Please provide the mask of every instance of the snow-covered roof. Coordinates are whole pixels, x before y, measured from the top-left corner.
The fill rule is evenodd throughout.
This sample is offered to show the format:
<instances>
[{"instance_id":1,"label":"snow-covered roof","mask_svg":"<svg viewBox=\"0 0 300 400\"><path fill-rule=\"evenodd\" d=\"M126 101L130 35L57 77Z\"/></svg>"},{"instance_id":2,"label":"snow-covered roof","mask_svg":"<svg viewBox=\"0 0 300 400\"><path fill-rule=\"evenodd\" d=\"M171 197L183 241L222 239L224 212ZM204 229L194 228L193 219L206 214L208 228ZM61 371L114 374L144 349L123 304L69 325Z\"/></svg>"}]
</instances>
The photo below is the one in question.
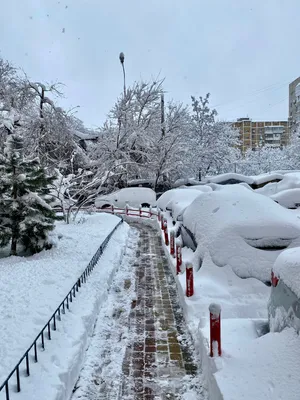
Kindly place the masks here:
<instances>
[{"instance_id":1,"label":"snow-covered roof","mask_svg":"<svg viewBox=\"0 0 300 400\"><path fill-rule=\"evenodd\" d=\"M194 186L195 185L199 185L204 184L199 181L193 178L182 178L177 180L172 184L173 188L175 188L186 185Z\"/></svg>"},{"instance_id":2,"label":"snow-covered roof","mask_svg":"<svg viewBox=\"0 0 300 400\"><path fill-rule=\"evenodd\" d=\"M79 139L88 140L95 140L99 137L98 136L97 134L87 134L77 130L73 130L72 132L74 136L78 137Z\"/></svg>"},{"instance_id":3,"label":"snow-covered roof","mask_svg":"<svg viewBox=\"0 0 300 400\"><path fill-rule=\"evenodd\" d=\"M204 179L204 182L211 183L221 183L231 181L244 182L250 185L254 183L254 179L252 177L240 174L234 173L224 173L226 174L221 174L216 176L206 177L208 178Z\"/></svg>"},{"instance_id":4,"label":"snow-covered roof","mask_svg":"<svg viewBox=\"0 0 300 400\"><path fill-rule=\"evenodd\" d=\"M154 179L148 178L150 179L136 179L128 180L127 182L128 186L140 185L147 184L151 184L151 185L155 183L155 179Z\"/></svg>"}]
</instances>

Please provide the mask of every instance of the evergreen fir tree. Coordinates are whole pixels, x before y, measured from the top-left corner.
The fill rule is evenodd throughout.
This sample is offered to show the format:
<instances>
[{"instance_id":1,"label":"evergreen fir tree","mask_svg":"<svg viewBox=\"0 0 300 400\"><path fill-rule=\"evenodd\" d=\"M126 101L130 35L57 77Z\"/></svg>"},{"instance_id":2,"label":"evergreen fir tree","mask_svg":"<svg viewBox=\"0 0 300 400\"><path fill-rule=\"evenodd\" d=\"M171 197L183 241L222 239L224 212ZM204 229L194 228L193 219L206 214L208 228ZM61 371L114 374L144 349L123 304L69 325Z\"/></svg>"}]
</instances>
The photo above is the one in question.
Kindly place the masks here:
<instances>
[{"instance_id":1,"label":"evergreen fir tree","mask_svg":"<svg viewBox=\"0 0 300 400\"><path fill-rule=\"evenodd\" d=\"M10 251L11 255L17 255L17 245L21 244L32 253L40 251L47 246L48 232L54 229L55 214L50 205L51 198L49 188L55 177L47 177L43 168L41 167L38 159L25 159L23 151L23 139L15 135L11 135L7 138L4 154L0 155L0 246L7 246L10 242Z\"/></svg>"}]
</instances>

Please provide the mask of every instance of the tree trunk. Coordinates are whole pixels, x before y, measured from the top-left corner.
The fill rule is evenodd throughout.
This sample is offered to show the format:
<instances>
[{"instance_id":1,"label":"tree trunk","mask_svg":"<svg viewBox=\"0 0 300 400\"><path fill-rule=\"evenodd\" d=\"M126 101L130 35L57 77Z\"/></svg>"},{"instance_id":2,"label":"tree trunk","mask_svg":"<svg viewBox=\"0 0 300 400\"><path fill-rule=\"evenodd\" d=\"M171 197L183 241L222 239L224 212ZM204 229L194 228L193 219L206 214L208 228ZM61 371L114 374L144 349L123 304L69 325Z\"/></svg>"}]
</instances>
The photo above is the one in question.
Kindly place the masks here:
<instances>
[{"instance_id":1,"label":"tree trunk","mask_svg":"<svg viewBox=\"0 0 300 400\"><path fill-rule=\"evenodd\" d=\"M19 228L18 223L16 220L16 216L14 217L13 215L12 226L12 231L11 246L10 255L17 255L17 246L18 234ZM13 186L12 196L14 200L17 200L18 193L18 189L16 185L16 183L14 183ZM16 167L13 167L13 174L15 177L16 173Z\"/></svg>"},{"instance_id":2,"label":"tree trunk","mask_svg":"<svg viewBox=\"0 0 300 400\"><path fill-rule=\"evenodd\" d=\"M17 255L17 237L15 233L13 231L13 234L11 242L11 246L10 255Z\"/></svg>"}]
</instances>

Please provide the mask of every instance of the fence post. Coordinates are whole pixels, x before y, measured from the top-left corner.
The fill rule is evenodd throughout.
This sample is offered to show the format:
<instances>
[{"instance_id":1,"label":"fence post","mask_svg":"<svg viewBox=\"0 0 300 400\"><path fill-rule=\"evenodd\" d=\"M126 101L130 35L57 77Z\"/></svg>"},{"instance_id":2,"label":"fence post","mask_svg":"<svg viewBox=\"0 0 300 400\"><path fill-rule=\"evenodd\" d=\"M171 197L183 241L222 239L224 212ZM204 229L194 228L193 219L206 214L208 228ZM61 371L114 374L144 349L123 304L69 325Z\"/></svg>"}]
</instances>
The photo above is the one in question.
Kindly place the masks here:
<instances>
[{"instance_id":1,"label":"fence post","mask_svg":"<svg viewBox=\"0 0 300 400\"><path fill-rule=\"evenodd\" d=\"M128 215L128 205L126 202L125 209L125 215Z\"/></svg>"},{"instance_id":2,"label":"fence post","mask_svg":"<svg viewBox=\"0 0 300 400\"><path fill-rule=\"evenodd\" d=\"M161 215L161 230L164 230L164 217L162 212Z\"/></svg>"},{"instance_id":3,"label":"fence post","mask_svg":"<svg viewBox=\"0 0 300 400\"><path fill-rule=\"evenodd\" d=\"M217 353L220 357L222 353L221 346L221 306L218 304L213 303L209 305L210 317L210 357L213 357L217 355Z\"/></svg>"},{"instance_id":4,"label":"fence post","mask_svg":"<svg viewBox=\"0 0 300 400\"><path fill-rule=\"evenodd\" d=\"M186 296L189 297L193 296L194 292L194 286L193 271L193 267L192 263L188 262L186 264Z\"/></svg>"},{"instance_id":5,"label":"fence post","mask_svg":"<svg viewBox=\"0 0 300 400\"><path fill-rule=\"evenodd\" d=\"M112 205L111 208L112 212L111 210L112 214L114 214L114 205Z\"/></svg>"},{"instance_id":6,"label":"fence post","mask_svg":"<svg viewBox=\"0 0 300 400\"><path fill-rule=\"evenodd\" d=\"M172 257L175 257L175 234L174 230L171 230L170 233L170 253Z\"/></svg>"},{"instance_id":7,"label":"fence post","mask_svg":"<svg viewBox=\"0 0 300 400\"><path fill-rule=\"evenodd\" d=\"M168 246L169 246L169 239L167 225L167 221L168 220L164 219L163 228L164 226L164 233L165 245Z\"/></svg>"},{"instance_id":8,"label":"fence post","mask_svg":"<svg viewBox=\"0 0 300 400\"><path fill-rule=\"evenodd\" d=\"M179 274L181 272L182 256L181 245L178 243L176 243L176 274Z\"/></svg>"},{"instance_id":9,"label":"fence post","mask_svg":"<svg viewBox=\"0 0 300 400\"><path fill-rule=\"evenodd\" d=\"M158 209L157 215L158 221L159 223L161 220L161 212L159 208Z\"/></svg>"},{"instance_id":10,"label":"fence post","mask_svg":"<svg viewBox=\"0 0 300 400\"><path fill-rule=\"evenodd\" d=\"M151 219L152 215L152 208L150 205L149 212L149 216Z\"/></svg>"},{"instance_id":11,"label":"fence post","mask_svg":"<svg viewBox=\"0 0 300 400\"><path fill-rule=\"evenodd\" d=\"M142 208L143 207L139 206L139 217L142 217Z\"/></svg>"}]
</instances>

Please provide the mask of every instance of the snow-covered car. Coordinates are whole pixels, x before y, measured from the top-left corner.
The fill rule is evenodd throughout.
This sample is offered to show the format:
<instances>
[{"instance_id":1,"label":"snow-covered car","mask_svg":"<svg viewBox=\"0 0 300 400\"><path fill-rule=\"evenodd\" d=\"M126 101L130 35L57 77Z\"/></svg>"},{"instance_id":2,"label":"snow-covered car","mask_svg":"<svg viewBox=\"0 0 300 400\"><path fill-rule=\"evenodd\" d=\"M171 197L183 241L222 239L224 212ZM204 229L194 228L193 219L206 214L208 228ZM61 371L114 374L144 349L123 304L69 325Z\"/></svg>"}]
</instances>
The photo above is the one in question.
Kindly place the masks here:
<instances>
[{"instance_id":1,"label":"snow-covered car","mask_svg":"<svg viewBox=\"0 0 300 400\"><path fill-rule=\"evenodd\" d=\"M271 200L272 199L282 206L291 209L295 209L300 207L300 188L292 188L294 189L290 189L284 190L270 196Z\"/></svg>"},{"instance_id":2,"label":"snow-covered car","mask_svg":"<svg viewBox=\"0 0 300 400\"><path fill-rule=\"evenodd\" d=\"M100 196L96 198L94 207L104 209L112 206L120 208L125 208L126 205L137 208L141 206L144 207L149 207L154 205L156 201L156 194L153 190L149 188L139 187L135 187L131 188L124 188L117 191L104 196Z\"/></svg>"},{"instance_id":3,"label":"snow-covered car","mask_svg":"<svg viewBox=\"0 0 300 400\"><path fill-rule=\"evenodd\" d=\"M271 293L268 305L268 309L270 330L274 332L278 332L282 330L287 326L295 328L298 333L300 332L300 247L297 248L289 249L281 253L277 259L272 270L271 281L272 286Z\"/></svg>"},{"instance_id":4,"label":"snow-covered car","mask_svg":"<svg viewBox=\"0 0 300 400\"><path fill-rule=\"evenodd\" d=\"M183 214L183 224L181 228L181 233L184 244L196 251L200 266L205 256L209 255L214 263L220 267L229 265L238 276L242 278L254 277L266 283L270 283L271 269L277 257L283 249L299 245L300 237L300 225L296 216L267 197L258 194L240 185L230 185L208 193L203 193L192 202L185 210Z\"/></svg>"},{"instance_id":5,"label":"snow-covered car","mask_svg":"<svg viewBox=\"0 0 300 400\"><path fill-rule=\"evenodd\" d=\"M174 221L175 220L181 221L183 213L187 206L188 206L199 196L203 193L213 191L209 186L202 186L197 186L197 189L194 189L194 187L188 187L184 188L172 189L164 193L157 201L157 205L161 210L165 211L169 211Z\"/></svg>"},{"instance_id":6,"label":"snow-covered car","mask_svg":"<svg viewBox=\"0 0 300 400\"><path fill-rule=\"evenodd\" d=\"M283 191L298 188L300 189L300 173L298 172L290 172L283 175L281 180L277 182L269 183L263 187L255 190L257 191L255 192L271 197L269 196L275 195Z\"/></svg>"}]
</instances>

